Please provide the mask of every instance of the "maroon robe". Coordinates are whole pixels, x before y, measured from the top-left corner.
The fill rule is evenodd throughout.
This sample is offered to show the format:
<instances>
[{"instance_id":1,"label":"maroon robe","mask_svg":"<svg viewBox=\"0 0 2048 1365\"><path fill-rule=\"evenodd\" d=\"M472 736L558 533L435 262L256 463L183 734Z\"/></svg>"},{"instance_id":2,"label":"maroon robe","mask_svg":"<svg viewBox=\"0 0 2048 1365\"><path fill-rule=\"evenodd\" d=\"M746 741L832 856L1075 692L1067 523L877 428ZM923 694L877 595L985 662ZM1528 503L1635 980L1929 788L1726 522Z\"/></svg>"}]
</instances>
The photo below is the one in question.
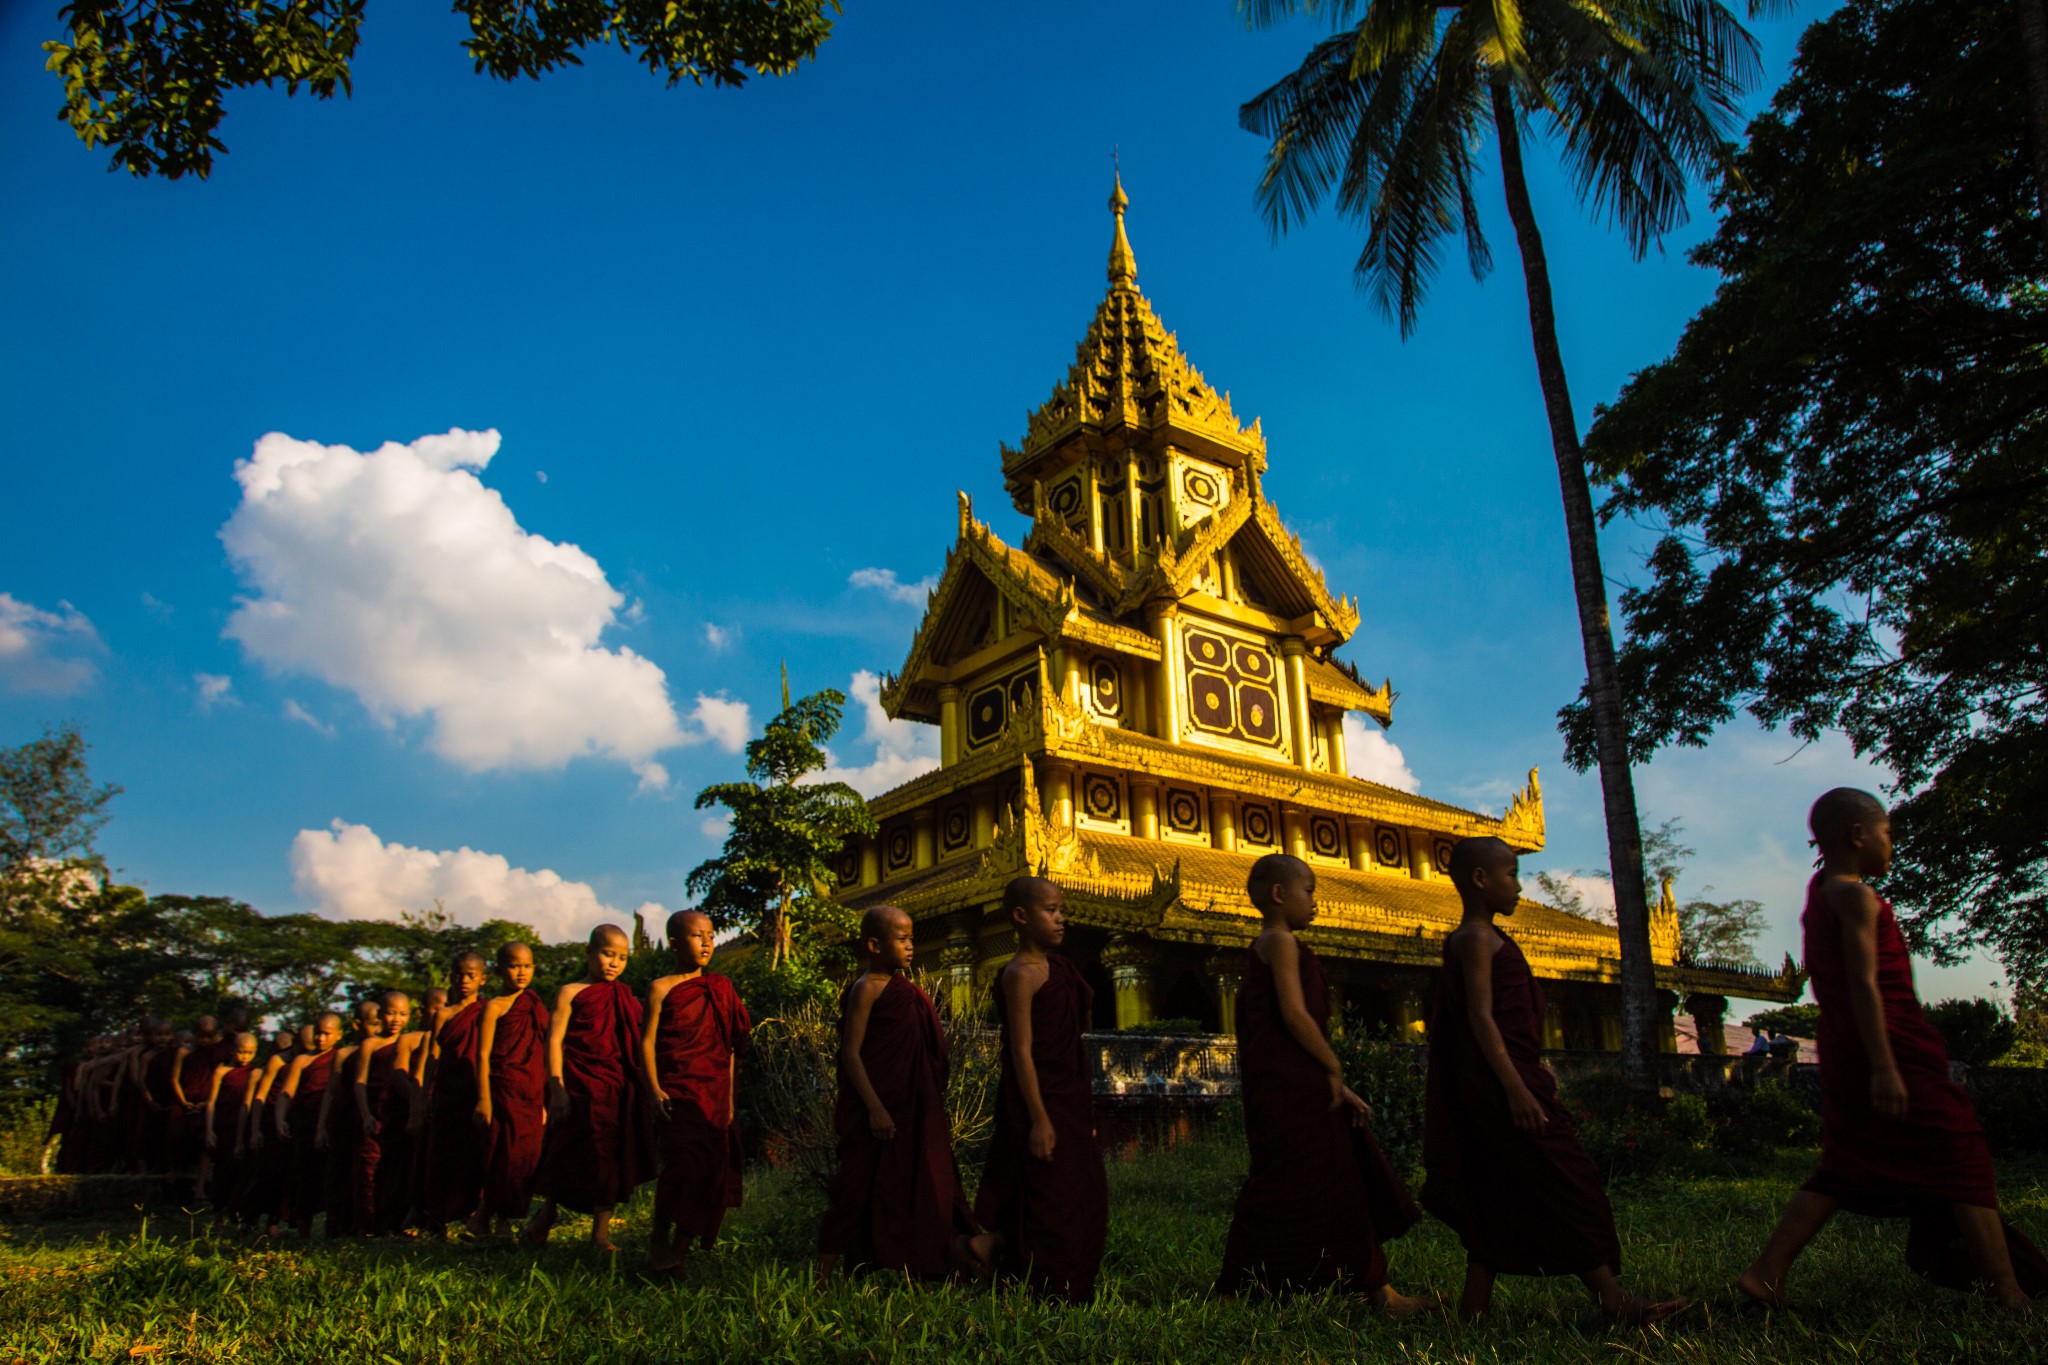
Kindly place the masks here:
<instances>
[{"instance_id":1,"label":"maroon robe","mask_svg":"<svg viewBox=\"0 0 2048 1365\"><path fill-rule=\"evenodd\" d=\"M352 1064L349 1094L337 1097L337 1106L346 1101L351 1117L352 1144L348 1169L351 1225L348 1230L360 1236L376 1235L386 1230L384 1214L379 1210L377 1200L379 1170L384 1154L384 1134L381 1123L374 1133L364 1126L354 1091ZM363 1099L373 1119L379 1118L391 1083L397 1043L393 1039L371 1053L363 1083Z\"/></svg>"},{"instance_id":2,"label":"maroon robe","mask_svg":"<svg viewBox=\"0 0 2048 1365\"><path fill-rule=\"evenodd\" d=\"M961 1187L945 1101L950 1052L936 1011L925 991L900 973L891 977L872 1004L859 1056L877 1097L896 1123L895 1137L886 1141L875 1138L864 1101L843 1074L839 1080L835 1113L838 1162L819 1236L819 1253L843 1256L849 1265L937 1278L953 1271L955 1238L977 1231ZM842 996L840 1030L846 1027L846 998Z\"/></svg>"},{"instance_id":3,"label":"maroon robe","mask_svg":"<svg viewBox=\"0 0 2048 1365\"><path fill-rule=\"evenodd\" d=\"M1106 1240L1108 1209L1106 1172L1094 1132L1092 1069L1081 1037L1091 1017L1094 992L1065 956L1048 954L1048 978L1031 999L1032 1058L1044 1107L1056 1133L1053 1158L1044 1162L1029 1154L1031 1117L1015 1072L1010 1044L1011 1021L999 977L996 998L1002 1033L1002 1058L994 1130L974 1211L982 1226L1003 1236L1002 1270L1025 1277L1034 1294L1077 1302L1091 1299Z\"/></svg>"},{"instance_id":4,"label":"maroon robe","mask_svg":"<svg viewBox=\"0 0 2048 1365\"><path fill-rule=\"evenodd\" d=\"M275 1105L267 1099L259 1105L251 1116L251 1136L260 1131L263 1145L247 1154L247 1168L235 1212L243 1220L263 1224L284 1217L291 1167L291 1144L278 1136ZM283 1070L273 1079L273 1087L282 1084ZM260 1082L262 1068L258 1067L257 1079L252 1084Z\"/></svg>"},{"instance_id":5,"label":"maroon robe","mask_svg":"<svg viewBox=\"0 0 2048 1365\"><path fill-rule=\"evenodd\" d=\"M337 1062L332 1082L337 1089L327 1119L328 1144L325 1153L322 1205L326 1213L325 1235L332 1237L350 1235L362 1230L357 1225L356 1199L357 1187L356 1174L362 1130L353 1095L353 1081L357 1060L353 1049L348 1057Z\"/></svg>"},{"instance_id":6,"label":"maroon robe","mask_svg":"<svg viewBox=\"0 0 2048 1365\"><path fill-rule=\"evenodd\" d=\"M655 1075L668 1100L667 1115L656 1115L658 1177L655 1202L656 1221L672 1223L684 1239L695 1238L706 1249L714 1243L726 1211L742 1204L742 1158L736 1125L732 1123L732 1066L745 1047L751 1027L750 1016L728 977L708 973L674 985L664 997L654 1043Z\"/></svg>"},{"instance_id":7,"label":"maroon robe","mask_svg":"<svg viewBox=\"0 0 2048 1365\"><path fill-rule=\"evenodd\" d=\"M588 1213L622 1204L651 1172L635 1066L645 1010L630 988L620 981L590 983L573 996L563 1044L563 1083L570 1109L563 1121L548 1124L534 1186L538 1195L578 1212Z\"/></svg>"},{"instance_id":8,"label":"maroon robe","mask_svg":"<svg viewBox=\"0 0 2048 1365\"><path fill-rule=\"evenodd\" d=\"M176 1171L196 1170L204 1150L205 1106L215 1067L233 1053L218 1040L211 1044L195 1044L176 1066L177 1083L187 1100L181 1107L174 1098L167 1112L166 1131L171 1165Z\"/></svg>"},{"instance_id":9,"label":"maroon robe","mask_svg":"<svg viewBox=\"0 0 2048 1365\"><path fill-rule=\"evenodd\" d=\"M1907 1113L1897 1118L1880 1116L1871 1104L1871 1061L1855 1022L1840 915L1824 901L1821 875L1811 881L1802 920L1805 962L1820 1015L1818 1043L1823 1104L1820 1166L1804 1187L1857 1214L1911 1218L1906 1253L1910 1267L1935 1283L1962 1289L1978 1278L1954 1218L1953 1204L1999 1208L1990 1150L1968 1096L1950 1077L1945 1040L1925 1018L1914 986L1911 959L1889 902L1881 899L1876 931L1876 975L1890 1047L1907 1090ZM2007 1245L2023 1291L2036 1298L2048 1293L2048 1262L2030 1240L2007 1223Z\"/></svg>"},{"instance_id":10,"label":"maroon robe","mask_svg":"<svg viewBox=\"0 0 2048 1365\"><path fill-rule=\"evenodd\" d=\"M424 1220L435 1227L474 1215L481 1204L484 1176L484 1132L475 1125L474 1114L479 1099L477 1059L484 1003L479 997L441 1025L430 1099L424 1168L418 1196Z\"/></svg>"},{"instance_id":11,"label":"maroon robe","mask_svg":"<svg viewBox=\"0 0 2048 1365\"><path fill-rule=\"evenodd\" d=\"M172 1169L171 1141L175 1135L176 1099L171 1087L171 1079L179 1063L175 1045L166 1045L153 1053L143 1064L140 1088L131 1092L132 1105L125 1105L130 1118L128 1130L128 1168L141 1171L164 1172Z\"/></svg>"},{"instance_id":12,"label":"maroon robe","mask_svg":"<svg viewBox=\"0 0 2048 1365\"><path fill-rule=\"evenodd\" d=\"M1403 1234L1419 1216L1368 1129L1354 1128L1349 1107L1330 1111L1328 1073L1285 1027L1271 967L1249 950L1238 1010L1240 1073L1250 1169L1236 1200L1217 1285L1218 1293L1339 1288L1352 1293L1370 1293L1389 1282L1381 1239ZM1331 1002L1324 974L1313 951L1301 944L1297 951L1304 1006L1320 1032L1327 1030Z\"/></svg>"},{"instance_id":13,"label":"maroon robe","mask_svg":"<svg viewBox=\"0 0 2048 1365\"><path fill-rule=\"evenodd\" d=\"M1468 1017L1465 973L1446 943L1435 1011L1430 1025L1425 1110L1422 1206L1457 1232L1470 1260L1501 1274L1578 1275L1605 1266L1621 1270L1619 1240L1599 1171L1581 1148L1552 1074L1541 1062L1539 1028L1545 1014L1544 998L1519 947L1503 932L1492 962L1492 1016L1517 1074L1543 1109L1549 1122L1538 1136L1519 1133L1511 1120L1504 1088L1482 1054Z\"/></svg>"},{"instance_id":14,"label":"maroon robe","mask_svg":"<svg viewBox=\"0 0 2048 1365\"><path fill-rule=\"evenodd\" d=\"M522 1218L528 1213L544 1132L547 1039L551 1013L537 993L524 989L495 1024L490 1062L492 1122L485 1138L483 1195L486 1212L492 1216Z\"/></svg>"},{"instance_id":15,"label":"maroon robe","mask_svg":"<svg viewBox=\"0 0 2048 1365\"><path fill-rule=\"evenodd\" d=\"M396 1070L393 1060L396 1043L372 1055L372 1077L374 1081L379 1057L384 1058L385 1077L372 1099L372 1111L378 1125L373 1140L377 1149L369 1195L370 1209L367 1226L361 1230L373 1235L390 1235L402 1232L415 1205L424 1135L409 1131L414 1109L419 1100L419 1086L409 1072Z\"/></svg>"},{"instance_id":16,"label":"maroon robe","mask_svg":"<svg viewBox=\"0 0 2048 1365\"><path fill-rule=\"evenodd\" d=\"M216 1209L233 1210L239 1208L243 1189L251 1176L247 1150L239 1157L235 1151L237 1130L249 1089L260 1075L260 1066L253 1064L242 1066L231 1066L221 1077L219 1089L214 1101L213 1128L215 1144L211 1151L211 1168L207 1188L208 1199ZM201 1139L204 1143L205 1109L200 1109Z\"/></svg>"},{"instance_id":17,"label":"maroon robe","mask_svg":"<svg viewBox=\"0 0 2048 1365\"><path fill-rule=\"evenodd\" d=\"M312 1057L301 1072L286 1118L290 1139L290 1176L285 1198L286 1217L292 1222L307 1226L324 1205L328 1154L316 1147L320 1102L331 1079L336 1052L332 1049Z\"/></svg>"}]
</instances>

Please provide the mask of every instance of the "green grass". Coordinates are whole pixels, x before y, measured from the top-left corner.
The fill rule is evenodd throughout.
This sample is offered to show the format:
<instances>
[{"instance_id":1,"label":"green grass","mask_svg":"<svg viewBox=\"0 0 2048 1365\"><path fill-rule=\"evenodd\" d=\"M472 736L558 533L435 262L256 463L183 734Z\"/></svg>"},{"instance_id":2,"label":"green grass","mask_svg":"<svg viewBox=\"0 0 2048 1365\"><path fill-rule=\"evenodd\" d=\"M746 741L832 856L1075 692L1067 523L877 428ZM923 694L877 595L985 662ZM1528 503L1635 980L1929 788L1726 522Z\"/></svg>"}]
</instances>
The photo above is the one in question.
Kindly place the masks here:
<instances>
[{"instance_id":1,"label":"green grass","mask_svg":"<svg viewBox=\"0 0 2048 1365\"><path fill-rule=\"evenodd\" d=\"M257 1247L209 1235L204 1216L134 1214L121 1223L20 1225L0 1230L0 1359L286 1362L653 1361L1053 1360L1502 1362L2037 1361L2048 1343L2048 1327L2017 1323L1973 1299L1924 1287L1903 1268L1901 1228L1844 1217L1817 1242L1794 1274L1798 1311L1763 1314L1734 1306L1724 1286L1763 1238L1782 1200L1806 1173L1810 1157L1795 1154L1756 1174L1708 1170L1615 1188L1630 1283L1643 1290L1691 1292L1704 1300L1689 1316L1659 1332L1603 1330L1575 1281L1503 1280L1493 1322L1461 1327L1439 1314L1389 1325L1359 1302L1322 1295L1279 1302L1218 1303L1207 1296L1243 1161L1241 1141L1224 1135L1111 1163L1113 1218L1100 1298L1084 1310L1042 1306L1015 1292L912 1286L877 1278L813 1294L807 1276L819 1199L770 1173L755 1177L719 1251L693 1258L688 1283L652 1282L642 1275L646 1195L626 1212L624 1261L608 1267L575 1240L588 1224L567 1223L543 1254L503 1244L327 1243ZM1463 1255L1442 1227L1427 1223L1389 1249L1400 1286L1454 1291ZM2048 1232L2048 1166L2004 1170L2007 1209L2037 1238Z\"/></svg>"}]
</instances>

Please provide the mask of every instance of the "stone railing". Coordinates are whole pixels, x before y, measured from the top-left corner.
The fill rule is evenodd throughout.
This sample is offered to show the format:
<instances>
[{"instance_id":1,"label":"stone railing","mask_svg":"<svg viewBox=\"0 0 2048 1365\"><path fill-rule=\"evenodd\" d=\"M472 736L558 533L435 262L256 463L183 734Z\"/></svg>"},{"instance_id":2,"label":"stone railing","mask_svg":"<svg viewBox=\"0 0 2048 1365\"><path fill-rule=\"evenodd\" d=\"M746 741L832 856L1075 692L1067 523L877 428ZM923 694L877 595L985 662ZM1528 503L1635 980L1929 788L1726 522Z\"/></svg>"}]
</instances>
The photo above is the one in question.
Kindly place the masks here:
<instances>
[{"instance_id":1,"label":"stone railing","mask_svg":"<svg viewBox=\"0 0 2048 1365\"><path fill-rule=\"evenodd\" d=\"M1178 1099L1214 1101L1236 1095L1238 1088L1238 1041L1230 1035L1152 1035L1119 1032L1086 1034L1082 1040L1095 1067L1094 1089L1098 1097L1133 1099Z\"/></svg>"}]
</instances>

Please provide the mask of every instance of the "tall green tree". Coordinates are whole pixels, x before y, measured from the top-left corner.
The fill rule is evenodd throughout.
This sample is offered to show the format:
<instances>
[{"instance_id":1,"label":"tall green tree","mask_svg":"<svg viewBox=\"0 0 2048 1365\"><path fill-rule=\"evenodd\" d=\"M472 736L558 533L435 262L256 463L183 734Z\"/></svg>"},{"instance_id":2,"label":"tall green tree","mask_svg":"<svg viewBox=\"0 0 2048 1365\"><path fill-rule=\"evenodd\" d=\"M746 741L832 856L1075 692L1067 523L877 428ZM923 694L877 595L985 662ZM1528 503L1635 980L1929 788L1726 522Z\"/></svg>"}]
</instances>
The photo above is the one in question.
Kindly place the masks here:
<instances>
[{"instance_id":1,"label":"tall green tree","mask_svg":"<svg viewBox=\"0 0 2048 1365\"><path fill-rule=\"evenodd\" d=\"M837 880L830 864L850 835L876 833L877 827L862 797L845 783L816 780L830 764L824 746L838 730L846 696L829 688L791 703L785 677L782 710L746 748L747 781L711 785L698 794L696 809L723 807L732 819L722 852L690 872L687 885L717 927L752 929L773 973L803 969L805 950L818 947L818 930L846 919L829 899Z\"/></svg>"},{"instance_id":2,"label":"tall green tree","mask_svg":"<svg viewBox=\"0 0 2048 1365\"><path fill-rule=\"evenodd\" d=\"M304 89L321 100L349 92L366 0L74 0L58 11L65 37L45 43L48 69L63 79L66 99L58 114L88 147L107 147L113 168L173 178L210 175L214 153L227 150L217 135L225 96L234 89L282 84L289 95ZM462 43L478 70L499 79L530 78L582 60L582 49L615 45L673 86L683 81L738 87L752 74L789 75L829 37L839 0L453 0L452 9L467 18L471 33Z\"/></svg>"},{"instance_id":3,"label":"tall green tree","mask_svg":"<svg viewBox=\"0 0 2048 1365\"><path fill-rule=\"evenodd\" d=\"M1592 427L1587 450L1612 493L1605 510L1666 528L1647 558L1648 578L1621 596L1627 636L1620 659L1638 757L1667 742L1700 745L1739 710L1808 742L1833 729L1892 771L1897 860L1886 888L1916 946L1950 961L1976 944L1996 949L2016 985L2048 983L2048 630L2048 236L2033 187L2024 63L2008 4L1989 0L1854 0L1803 36L1792 78L1759 120L1718 202L1723 223L1693 258L1724 276L1712 302L1691 321L1670 358L1640 373ZM1591 719L1581 709L1568 724L1575 755L1595 752Z\"/></svg>"},{"instance_id":4,"label":"tall green tree","mask_svg":"<svg viewBox=\"0 0 2048 1365\"><path fill-rule=\"evenodd\" d=\"M1288 76L1243 106L1241 124L1271 141L1258 204L1275 233L1284 233L1333 195L1337 211L1368 229L1355 274L1359 284L1410 335L1447 240L1461 236L1474 275L1491 268L1476 194L1480 147L1491 134L1523 269L1535 357L1561 490L1616 900L1622 967L1625 1078L1638 1091L1655 1085L1654 981L1639 829L1594 508L1556 328L1552 284L1527 184L1523 137L1534 128L1550 137L1586 204L1619 227L1638 256L1685 217L1688 180L1723 168L1741 94L1759 72L1754 41L1726 6L1707 0L1626 0L1598 5L1574 0L1238 0L1250 25L1264 28L1296 14L1324 16L1335 30Z\"/></svg>"}]
</instances>

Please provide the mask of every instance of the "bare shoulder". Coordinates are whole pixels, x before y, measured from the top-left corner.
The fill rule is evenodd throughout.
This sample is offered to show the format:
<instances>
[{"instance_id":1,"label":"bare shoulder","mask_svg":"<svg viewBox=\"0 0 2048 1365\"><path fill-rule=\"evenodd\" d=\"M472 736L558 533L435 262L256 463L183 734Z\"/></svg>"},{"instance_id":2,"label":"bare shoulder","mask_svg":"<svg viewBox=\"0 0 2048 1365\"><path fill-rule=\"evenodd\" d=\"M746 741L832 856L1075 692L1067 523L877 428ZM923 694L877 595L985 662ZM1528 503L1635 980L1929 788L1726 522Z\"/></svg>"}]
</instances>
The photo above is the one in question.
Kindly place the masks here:
<instances>
[{"instance_id":1,"label":"bare shoulder","mask_svg":"<svg viewBox=\"0 0 2048 1365\"><path fill-rule=\"evenodd\" d=\"M555 1007L557 1011L567 1011L576 997L582 992L589 983L578 981L573 981L563 985L558 992Z\"/></svg>"},{"instance_id":2,"label":"bare shoulder","mask_svg":"<svg viewBox=\"0 0 2048 1365\"><path fill-rule=\"evenodd\" d=\"M491 998L485 1005L485 1017L489 1019L496 1019L501 1017L509 1011L519 998L518 994L512 994Z\"/></svg>"},{"instance_id":3,"label":"bare shoulder","mask_svg":"<svg viewBox=\"0 0 2048 1365\"><path fill-rule=\"evenodd\" d=\"M1456 958L1468 966L1488 961L1504 942L1499 933L1489 924L1476 920L1465 920L1447 936L1447 944Z\"/></svg>"},{"instance_id":4,"label":"bare shoulder","mask_svg":"<svg viewBox=\"0 0 2048 1365\"><path fill-rule=\"evenodd\" d=\"M1875 921L1878 911L1878 898L1874 890L1863 880L1840 877L1827 877L1821 884L1822 898L1829 909L1845 920L1854 923Z\"/></svg>"},{"instance_id":5,"label":"bare shoulder","mask_svg":"<svg viewBox=\"0 0 2048 1365\"><path fill-rule=\"evenodd\" d=\"M1298 941L1292 931L1283 925L1267 925L1253 942L1253 950L1263 964L1270 968L1282 961L1293 961L1298 955Z\"/></svg>"},{"instance_id":6,"label":"bare shoulder","mask_svg":"<svg viewBox=\"0 0 2048 1365\"><path fill-rule=\"evenodd\" d=\"M1006 997L1015 1000L1029 1000L1049 978L1049 963L1047 959L1033 959L1013 958L1003 969L1001 983Z\"/></svg>"},{"instance_id":7,"label":"bare shoulder","mask_svg":"<svg viewBox=\"0 0 2048 1365\"><path fill-rule=\"evenodd\" d=\"M677 983L684 979L679 973L656 978L650 983L648 991L648 1006L650 1010L657 1008Z\"/></svg>"}]
</instances>

